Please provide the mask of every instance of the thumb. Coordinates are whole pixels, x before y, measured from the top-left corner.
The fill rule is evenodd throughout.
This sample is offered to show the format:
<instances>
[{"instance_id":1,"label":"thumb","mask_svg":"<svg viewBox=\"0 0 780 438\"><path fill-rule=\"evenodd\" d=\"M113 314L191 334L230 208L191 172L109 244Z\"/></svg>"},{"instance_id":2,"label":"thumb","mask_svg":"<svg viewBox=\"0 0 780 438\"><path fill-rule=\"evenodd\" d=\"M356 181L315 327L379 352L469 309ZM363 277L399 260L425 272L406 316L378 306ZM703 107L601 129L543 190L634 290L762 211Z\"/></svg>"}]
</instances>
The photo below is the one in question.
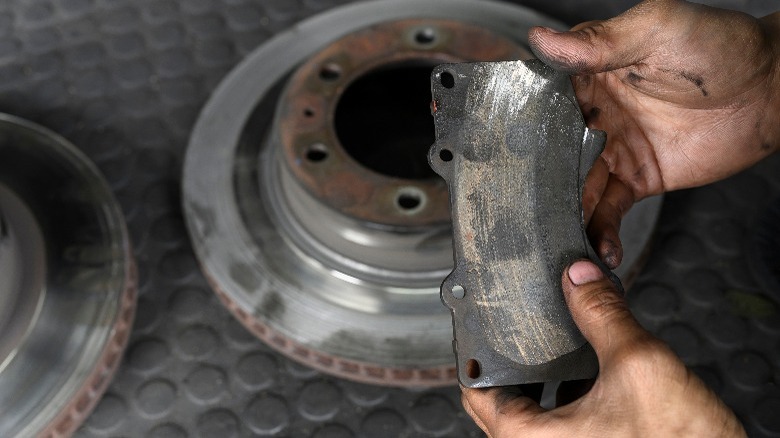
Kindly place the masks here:
<instances>
[{"instance_id":1,"label":"thumb","mask_svg":"<svg viewBox=\"0 0 780 438\"><path fill-rule=\"evenodd\" d=\"M562 282L564 296L575 323L594 349L602 366L609 361L612 354L619 351L624 347L629 347L639 339L650 335L639 324L629 311L626 301L598 266L587 260L581 260L574 263L564 272Z\"/></svg>"},{"instance_id":2,"label":"thumb","mask_svg":"<svg viewBox=\"0 0 780 438\"><path fill-rule=\"evenodd\" d=\"M659 29L664 23L664 19L677 2L661 0L652 0L641 3L623 14L608 20L587 22L576 26L567 32L560 32L544 27L534 27L529 30L528 36L531 49L540 60L554 68L569 74L590 74L623 68L637 63L651 55L654 48L658 46Z\"/></svg>"}]
</instances>

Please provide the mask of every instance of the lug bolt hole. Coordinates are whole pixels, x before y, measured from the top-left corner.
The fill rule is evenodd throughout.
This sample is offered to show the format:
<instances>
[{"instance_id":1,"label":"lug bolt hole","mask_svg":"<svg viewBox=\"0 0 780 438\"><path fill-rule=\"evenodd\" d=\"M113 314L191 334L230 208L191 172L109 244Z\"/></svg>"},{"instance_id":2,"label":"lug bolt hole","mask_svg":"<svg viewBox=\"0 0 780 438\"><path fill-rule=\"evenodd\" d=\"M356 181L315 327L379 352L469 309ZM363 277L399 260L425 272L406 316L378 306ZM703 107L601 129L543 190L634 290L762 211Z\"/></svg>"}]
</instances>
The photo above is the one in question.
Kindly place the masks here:
<instances>
[{"instance_id":1,"label":"lug bolt hole","mask_svg":"<svg viewBox=\"0 0 780 438\"><path fill-rule=\"evenodd\" d=\"M310 118L314 117L316 113L315 112L312 108L306 108L305 110L304 108L303 114L306 118Z\"/></svg>"},{"instance_id":2,"label":"lug bolt hole","mask_svg":"<svg viewBox=\"0 0 780 438\"><path fill-rule=\"evenodd\" d=\"M447 71L440 73L439 79L443 87L450 89L454 87L455 85L455 79L451 72L445 72Z\"/></svg>"},{"instance_id":3,"label":"lug bolt hole","mask_svg":"<svg viewBox=\"0 0 780 438\"><path fill-rule=\"evenodd\" d=\"M414 214L422 210L426 202L426 196L423 191L415 187L402 187L397 193L395 200L397 208L403 213L408 214Z\"/></svg>"},{"instance_id":4,"label":"lug bolt hole","mask_svg":"<svg viewBox=\"0 0 780 438\"><path fill-rule=\"evenodd\" d=\"M313 163L318 163L323 161L327 158L329 154L327 146L321 143L317 143L308 147L305 153L305 156L307 160Z\"/></svg>"},{"instance_id":5,"label":"lug bolt hole","mask_svg":"<svg viewBox=\"0 0 780 438\"><path fill-rule=\"evenodd\" d=\"M435 42L437 36L435 31L431 28L425 28L417 31L414 36L415 42L421 45L429 45Z\"/></svg>"},{"instance_id":6,"label":"lug bolt hole","mask_svg":"<svg viewBox=\"0 0 780 438\"><path fill-rule=\"evenodd\" d=\"M331 82L339 79L342 73L341 68L338 64L334 63L326 63L321 69L319 73L320 79Z\"/></svg>"},{"instance_id":7,"label":"lug bolt hole","mask_svg":"<svg viewBox=\"0 0 780 438\"><path fill-rule=\"evenodd\" d=\"M449 149L443 149L439 152L439 156L442 161L447 162L451 161L454 157L452 153Z\"/></svg>"},{"instance_id":8,"label":"lug bolt hole","mask_svg":"<svg viewBox=\"0 0 780 438\"><path fill-rule=\"evenodd\" d=\"M399 207L405 210L412 210L416 208L421 204L421 200L419 197L412 194L402 194L398 196L397 201Z\"/></svg>"}]
</instances>

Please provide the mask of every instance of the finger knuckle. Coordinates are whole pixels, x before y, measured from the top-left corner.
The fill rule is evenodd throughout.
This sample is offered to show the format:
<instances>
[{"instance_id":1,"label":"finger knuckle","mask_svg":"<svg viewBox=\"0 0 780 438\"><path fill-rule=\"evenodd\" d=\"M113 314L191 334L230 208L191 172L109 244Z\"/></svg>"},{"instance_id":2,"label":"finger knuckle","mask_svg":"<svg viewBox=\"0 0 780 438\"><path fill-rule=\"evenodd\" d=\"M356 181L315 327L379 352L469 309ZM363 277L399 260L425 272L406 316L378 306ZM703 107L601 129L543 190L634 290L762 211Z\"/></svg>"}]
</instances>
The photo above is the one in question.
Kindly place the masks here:
<instances>
[{"instance_id":1,"label":"finger knuckle","mask_svg":"<svg viewBox=\"0 0 780 438\"><path fill-rule=\"evenodd\" d=\"M579 31L584 39L585 39L590 43L594 43L605 36L607 33L607 29L603 22L598 22L584 28Z\"/></svg>"}]
</instances>

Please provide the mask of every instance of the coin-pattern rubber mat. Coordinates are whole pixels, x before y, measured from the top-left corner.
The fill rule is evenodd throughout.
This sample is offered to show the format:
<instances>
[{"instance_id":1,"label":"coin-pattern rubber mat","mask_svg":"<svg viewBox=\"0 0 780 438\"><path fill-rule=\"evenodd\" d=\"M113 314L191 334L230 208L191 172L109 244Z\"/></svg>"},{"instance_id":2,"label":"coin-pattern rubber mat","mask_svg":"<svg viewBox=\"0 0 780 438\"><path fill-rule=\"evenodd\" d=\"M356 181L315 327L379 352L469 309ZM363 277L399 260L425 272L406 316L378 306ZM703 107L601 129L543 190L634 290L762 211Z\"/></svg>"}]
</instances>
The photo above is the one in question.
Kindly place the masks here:
<instances>
[{"instance_id":1,"label":"coin-pattern rubber mat","mask_svg":"<svg viewBox=\"0 0 780 438\"><path fill-rule=\"evenodd\" d=\"M278 32L311 15L347 2L342 0L6 0L0 3L0 111L31 119L64 135L95 161L111 185L125 212L139 265L140 296L130 344L113 384L76 436L87 437L231 437L235 436L394 437L461 437L482 435L461 410L457 388L405 390L356 384L319 373L283 358L252 337L219 303L198 269L181 216L179 192L181 165L189 134L200 108L223 76L246 54ZM780 198L780 157L776 157L745 173L708 187L668 195L648 265L631 292L630 301L639 320L668 343L737 412L752 436L780 436L780 292L777 288L777 266L762 265L779 259L765 253L767 237L780 234L776 220ZM635 2L598 0L550 2L534 0L523 3L569 23L615 15ZM719 0L709 4L740 9L759 16L778 8L772 0Z\"/></svg>"}]
</instances>

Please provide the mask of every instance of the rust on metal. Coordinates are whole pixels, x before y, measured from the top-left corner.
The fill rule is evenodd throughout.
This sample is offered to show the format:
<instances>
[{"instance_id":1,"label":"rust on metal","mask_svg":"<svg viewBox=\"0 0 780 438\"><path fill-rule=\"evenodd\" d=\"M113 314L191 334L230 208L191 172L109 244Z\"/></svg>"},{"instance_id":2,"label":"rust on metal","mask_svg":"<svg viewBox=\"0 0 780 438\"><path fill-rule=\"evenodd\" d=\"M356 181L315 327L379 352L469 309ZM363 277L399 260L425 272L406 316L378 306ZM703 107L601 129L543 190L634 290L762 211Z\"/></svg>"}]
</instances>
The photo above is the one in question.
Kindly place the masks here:
<instances>
[{"instance_id":1,"label":"rust on metal","mask_svg":"<svg viewBox=\"0 0 780 438\"><path fill-rule=\"evenodd\" d=\"M215 279L207 275L206 278L221 302L238 320L243 326L273 349L302 364L332 375L368 384L379 385L386 385L391 381L394 385L416 387L436 387L451 386L456 379L457 373L455 366L448 365L408 368L381 366L368 362L346 359L331 355L325 354L301 344L278 332L269 325L243 311L237 303L225 291L220 288Z\"/></svg>"},{"instance_id":2,"label":"rust on metal","mask_svg":"<svg viewBox=\"0 0 780 438\"><path fill-rule=\"evenodd\" d=\"M514 41L485 29L455 21L410 19L379 24L348 35L336 41L302 64L289 81L282 97L276 121L287 167L308 193L327 205L355 219L389 226L418 227L449 222L448 194L444 181L438 178L410 179L388 176L363 166L346 152L335 131L334 116L339 99L352 82L370 72L384 67L406 63L431 64L479 60L492 61L529 58L530 54ZM413 193L413 207L404 209L398 206L405 193Z\"/></svg>"},{"instance_id":3,"label":"rust on metal","mask_svg":"<svg viewBox=\"0 0 780 438\"><path fill-rule=\"evenodd\" d=\"M97 361L78 390L58 413L38 435L42 438L58 438L72 435L90 414L94 409L111 382L119 367L122 355L126 348L129 340L136 309L136 299L138 292L138 277L137 266L131 257L132 249L128 248L127 253L125 284L119 300L119 316L112 327L111 336L104 346Z\"/></svg>"}]
</instances>

